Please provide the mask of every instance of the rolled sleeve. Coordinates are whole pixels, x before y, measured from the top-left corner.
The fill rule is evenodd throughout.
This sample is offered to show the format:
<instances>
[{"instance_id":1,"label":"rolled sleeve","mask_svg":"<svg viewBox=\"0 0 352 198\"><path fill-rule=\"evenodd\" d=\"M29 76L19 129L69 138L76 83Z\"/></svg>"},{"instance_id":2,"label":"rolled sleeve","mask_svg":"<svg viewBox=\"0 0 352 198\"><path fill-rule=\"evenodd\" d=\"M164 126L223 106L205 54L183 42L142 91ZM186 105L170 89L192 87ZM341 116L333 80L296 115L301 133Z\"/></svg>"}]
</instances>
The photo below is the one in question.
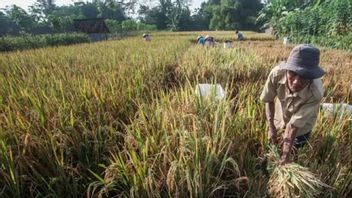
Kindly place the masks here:
<instances>
[{"instance_id":1,"label":"rolled sleeve","mask_svg":"<svg viewBox=\"0 0 352 198\"><path fill-rule=\"evenodd\" d=\"M297 112L293 114L289 122L294 126L300 128L304 127L307 123L311 123L309 124L314 125L319 110L319 106L320 100L314 100L314 101L307 103L301 106Z\"/></svg>"},{"instance_id":2,"label":"rolled sleeve","mask_svg":"<svg viewBox=\"0 0 352 198\"><path fill-rule=\"evenodd\" d=\"M273 102L276 96L277 96L276 87L275 79L274 72L276 71L272 70L269 75L265 84L263 90L261 94L260 99L261 100L266 103L271 102Z\"/></svg>"}]
</instances>

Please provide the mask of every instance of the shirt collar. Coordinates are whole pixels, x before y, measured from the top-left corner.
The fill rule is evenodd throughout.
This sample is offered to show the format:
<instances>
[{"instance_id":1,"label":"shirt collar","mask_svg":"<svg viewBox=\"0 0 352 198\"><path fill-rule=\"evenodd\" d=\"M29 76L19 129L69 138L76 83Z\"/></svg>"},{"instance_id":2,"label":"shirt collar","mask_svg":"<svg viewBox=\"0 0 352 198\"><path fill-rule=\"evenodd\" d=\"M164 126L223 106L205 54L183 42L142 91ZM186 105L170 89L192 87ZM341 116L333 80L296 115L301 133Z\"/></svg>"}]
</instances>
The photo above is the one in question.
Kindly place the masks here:
<instances>
[{"instance_id":1,"label":"shirt collar","mask_svg":"<svg viewBox=\"0 0 352 198\"><path fill-rule=\"evenodd\" d=\"M312 84L309 84L302 89L302 90L297 93L300 98L305 99L309 96L309 92L310 86Z\"/></svg>"}]
</instances>

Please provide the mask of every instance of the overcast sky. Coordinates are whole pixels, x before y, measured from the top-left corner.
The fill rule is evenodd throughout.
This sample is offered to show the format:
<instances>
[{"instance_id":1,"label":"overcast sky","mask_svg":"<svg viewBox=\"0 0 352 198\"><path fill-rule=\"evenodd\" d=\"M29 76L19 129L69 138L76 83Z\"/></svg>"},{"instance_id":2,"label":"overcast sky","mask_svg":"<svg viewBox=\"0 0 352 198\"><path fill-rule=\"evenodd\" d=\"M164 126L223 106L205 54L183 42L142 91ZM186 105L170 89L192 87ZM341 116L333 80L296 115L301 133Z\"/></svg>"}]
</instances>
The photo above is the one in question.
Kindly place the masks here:
<instances>
[{"instance_id":1,"label":"overcast sky","mask_svg":"<svg viewBox=\"0 0 352 198\"><path fill-rule=\"evenodd\" d=\"M17 5L27 10L28 6L33 5L36 0L0 0L0 8L4 8L13 4ZM81 0L55 0L55 4L60 6L63 5L73 4L73 2L83 1ZM192 11L194 8L198 8L202 2L207 1L205 0L191 0L191 5L190 7ZM82 0L85 2L88 0ZM141 0L142 1L144 0Z\"/></svg>"}]
</instances>

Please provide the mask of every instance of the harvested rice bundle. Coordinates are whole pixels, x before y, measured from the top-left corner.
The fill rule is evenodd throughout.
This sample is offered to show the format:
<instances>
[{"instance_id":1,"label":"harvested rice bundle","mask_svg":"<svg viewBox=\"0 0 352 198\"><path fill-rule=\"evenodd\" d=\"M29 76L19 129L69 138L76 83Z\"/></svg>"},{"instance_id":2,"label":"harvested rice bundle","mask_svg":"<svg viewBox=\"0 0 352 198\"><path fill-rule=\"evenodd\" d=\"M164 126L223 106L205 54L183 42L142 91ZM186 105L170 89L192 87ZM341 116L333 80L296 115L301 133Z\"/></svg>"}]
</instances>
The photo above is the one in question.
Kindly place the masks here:
<instances>
[{"instance_id":1,"label":"harvested rice bundle","mask_svg":"<svg viewBox=\"0 0 352 198\"><path fill-rule=\"evenodd\" d=\"M268 184L268 191L271 197L281 198L300 197L308 197L306 198L314 197L322 192L323 187L333 188L328 185L324 183L318 178L307 168L300 165L296 163L290 163L283 165L278 164L279 159L279 155L276 147L272 147L270 153L268 154L269 168L272 171L270 177Z\"/></svg>"}]
</instances>

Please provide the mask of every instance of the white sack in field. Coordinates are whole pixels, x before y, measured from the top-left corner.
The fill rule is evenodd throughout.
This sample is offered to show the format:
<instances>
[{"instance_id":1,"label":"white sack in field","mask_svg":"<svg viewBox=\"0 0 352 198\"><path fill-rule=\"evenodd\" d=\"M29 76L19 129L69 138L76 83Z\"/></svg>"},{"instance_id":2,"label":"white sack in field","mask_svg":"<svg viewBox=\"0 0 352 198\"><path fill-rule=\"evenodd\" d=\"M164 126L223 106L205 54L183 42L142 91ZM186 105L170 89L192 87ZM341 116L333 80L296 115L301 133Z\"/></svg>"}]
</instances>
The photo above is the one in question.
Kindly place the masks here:
<instances>
[{"instance_id":1,"label":"white sack in field","mask_svg":"<svg viewBox=\"0 0 352 198\"><path fill-rule=\"evenodd\" d=\"M203 98L213 97L217 100L224 98L225 94L223 89L221 85L219 84L197 84L195 90L196 94L202 97Z\"/></svg>"},{"instance_id":2,"label":"white sack in field","mask_svg":"<svg viewBox=\"0 0 352 198\"><path fill-rule=\"evenodd\" d=\"M336 115L347 115L352 116L352 105L350 105L346 103L322 103L321 106L321 110L323 113L331 116Z\"/></svg>"},{"instance_id":3,"label":"white sack in field","mask_svg":"<svg viewBox=\"0 0 352 198\"><path fill-rule=\"evenodd\" d=\"M233 42L227 41L226 41L223 43L225 49L226 48L231 48L232 46L231 47L232 43Z\"/></svg>"}]
</instances>

